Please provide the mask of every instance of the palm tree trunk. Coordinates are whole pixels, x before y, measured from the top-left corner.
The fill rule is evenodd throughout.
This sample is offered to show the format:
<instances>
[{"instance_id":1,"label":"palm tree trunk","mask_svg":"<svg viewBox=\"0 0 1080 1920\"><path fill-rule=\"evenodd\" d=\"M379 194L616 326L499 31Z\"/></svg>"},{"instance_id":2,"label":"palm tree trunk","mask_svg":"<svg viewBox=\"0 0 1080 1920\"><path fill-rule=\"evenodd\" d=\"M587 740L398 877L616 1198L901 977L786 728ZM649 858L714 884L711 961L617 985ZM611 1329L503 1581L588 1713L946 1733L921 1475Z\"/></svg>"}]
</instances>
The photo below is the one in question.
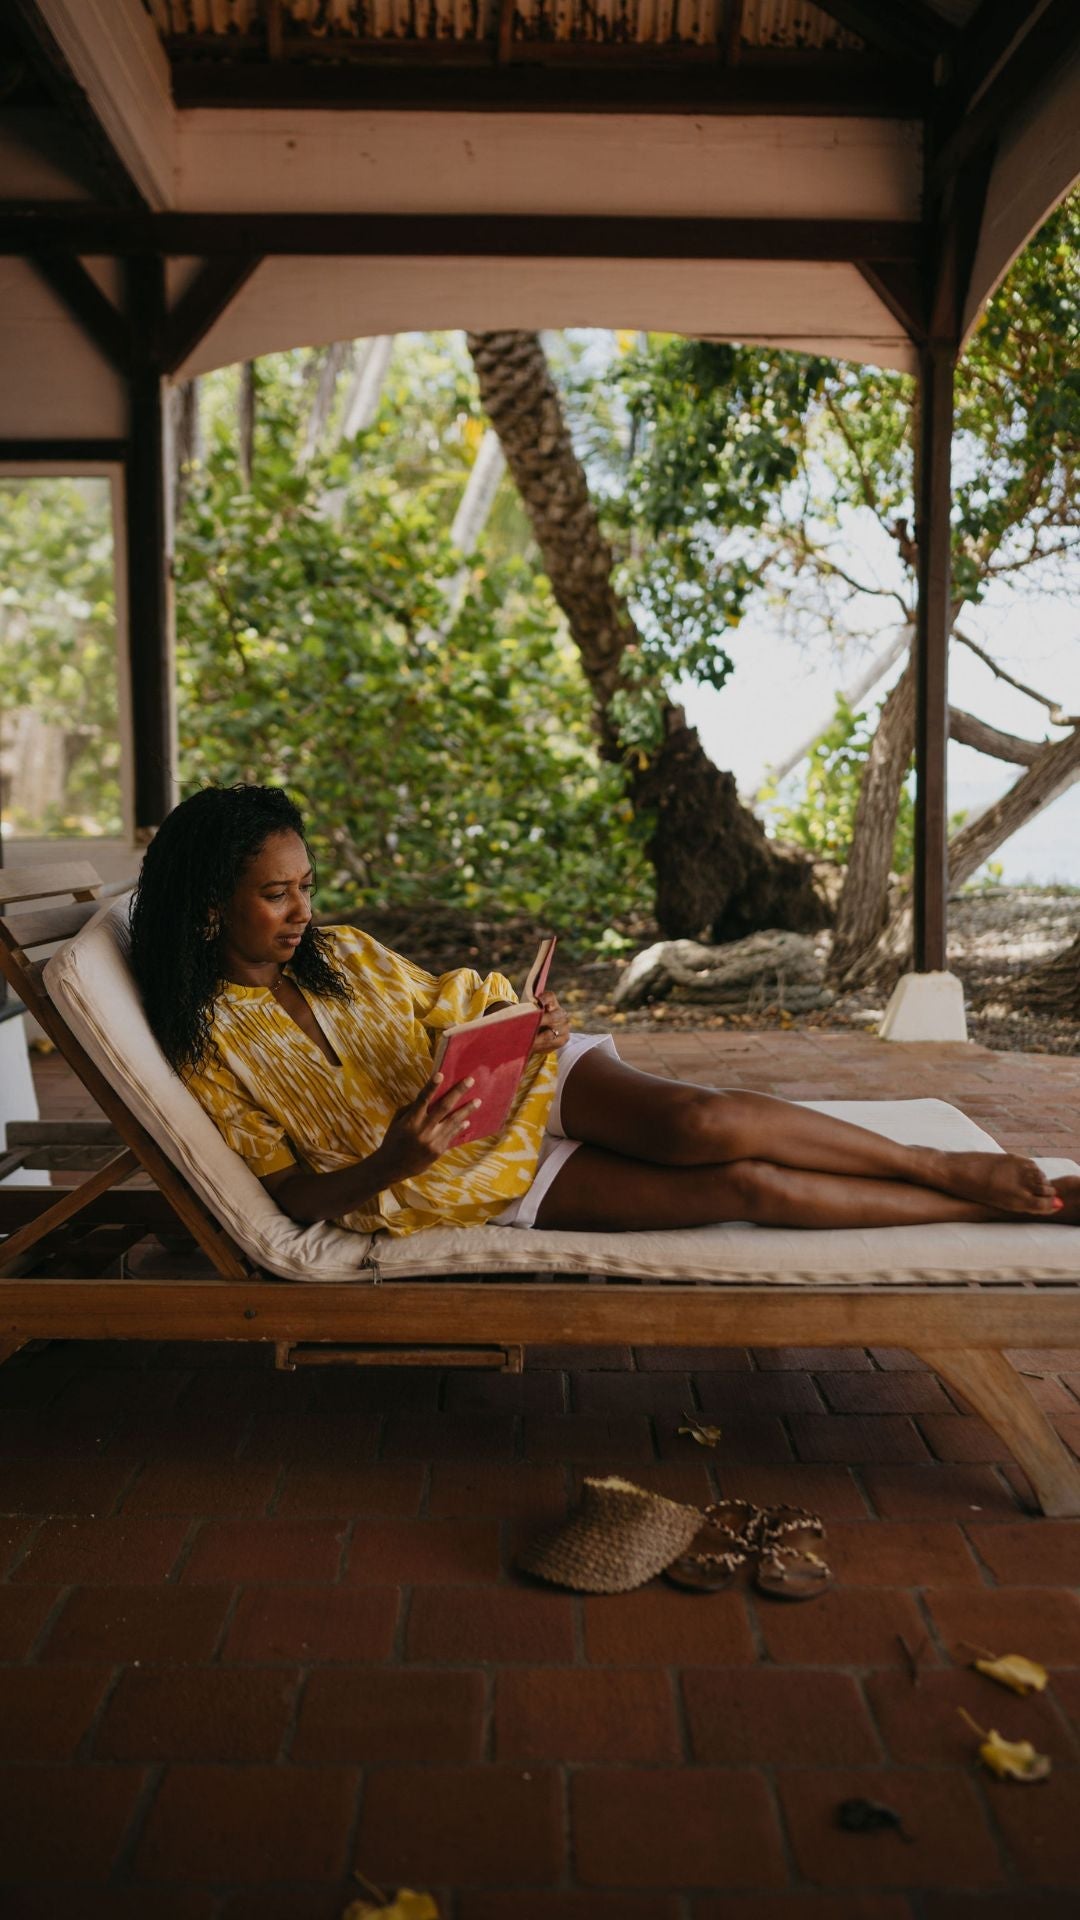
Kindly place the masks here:
<instances>
[{"instance_id":1,"label":"palm tree trunk","mask_svg":"<svg viewBox=\"0 0 1080 1920\"><path fill-rule=\"evenodd\" d=\"M612 709L613 696L626 684L626 654L642 644L630 612L611 584L615 558L604 536L537 333L502 331L467 335L485 408L500 438L510 471L524 501L556 599L566 616L593 699L593 718L602 755L625 766L631 804L653 822L648 850L656 872L656 913L661 930L670 937L736 938L765 926L811 931L825 923L826 911L813 886L810 865L802 856L773 846L754 815L739 802L733 776L713 765L680 707L664 701L662 742L637 766L624 751Z\"/></svg>"}]
</instances>

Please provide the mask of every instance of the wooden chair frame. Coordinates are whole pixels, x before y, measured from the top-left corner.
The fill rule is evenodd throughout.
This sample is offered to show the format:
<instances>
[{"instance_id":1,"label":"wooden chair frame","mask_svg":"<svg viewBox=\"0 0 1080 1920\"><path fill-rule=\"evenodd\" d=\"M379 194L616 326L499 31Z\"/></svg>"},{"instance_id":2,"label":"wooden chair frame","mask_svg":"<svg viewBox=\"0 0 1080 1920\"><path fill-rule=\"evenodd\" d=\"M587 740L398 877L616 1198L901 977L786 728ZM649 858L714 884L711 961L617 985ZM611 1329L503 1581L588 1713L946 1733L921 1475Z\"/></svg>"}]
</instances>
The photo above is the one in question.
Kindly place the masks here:
<instances>
[{"instance_id":1,"label":"wooden chair frame","mask_svg":"<svg viewBox=\"0 0 1080 1920\"><path fill-rule=\"evenodd\" d=\"M0 871L0 970L101 1108L107 1122L14 1128L0 1178L16 1164L42 1165L79 1152L100 1163L77 1189L0 1187L0 1318L0 1363L34 1339L238 1340L272 1342L279 1366L341 1362L496 1366L517 1371L526 1345L808 1346L893 1346L911 1350L965 1398L1010 1447L1047 1515L1080 1515L1080 1463L1072 1456L1002 1352L1008 1347L1080 1347L1080 1275L1050 1282L988 1276L974 1283L928 1275L924 1283L852 1282L778 1287L736 1276L711 1283L583 1282L580 1278L395 1280L383 1285L282 1282L256 1268L208 1210L87 1056L46 994L32 950L71 936L100 906L102 886L92 867L82 864ZM124 1277L123 1252L152 1232L167 1238L178 1229L193 1240L207 1262L205 1275L162 1272ZM151 1176L153 1189L122 1186L136 1171ZM67 904L40 906L61 893Z\"/></svg>"}]
</instances>

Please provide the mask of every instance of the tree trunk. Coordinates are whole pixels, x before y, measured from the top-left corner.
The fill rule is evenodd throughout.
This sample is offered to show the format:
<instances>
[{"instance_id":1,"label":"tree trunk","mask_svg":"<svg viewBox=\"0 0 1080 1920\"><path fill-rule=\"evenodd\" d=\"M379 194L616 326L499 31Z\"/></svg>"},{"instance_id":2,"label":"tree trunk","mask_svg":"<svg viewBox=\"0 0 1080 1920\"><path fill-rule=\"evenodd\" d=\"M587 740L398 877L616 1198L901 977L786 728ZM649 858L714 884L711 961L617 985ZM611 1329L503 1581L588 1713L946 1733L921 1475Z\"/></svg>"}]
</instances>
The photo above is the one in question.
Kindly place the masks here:
<instances>
[{"instance_id":1,"label":"tree trunk","mask_svg":"<svg viewBox=\"0 0 1080 1920\"><path fill-rule=\"evenodd\" d=\"M1018 830L1034 818L1080 778L1080 727L1062 739L1047 744L1003 796L957 832L949 845L949 885L954 890L962 886L988 857Z\"/></svg>"},{"instance_id":2,"label":"tree trunk","mask_svg":"<svg viewBox=\"0 0 1080 1920\"><path fill-rule=\"evenodd\" d=\"M1080 778L1080 727L1062 739L1045 745L1024 772L1000 799L953 835L948 848L948 884L951 892L959 889L994 852ZM847 985L872 981L888 987L911 963L912 939L912 911L909 885L897 898L880 941L846 976Z\"/></svg>"},{"instance_id":3,"label":"tree trunk","mask_svg":"<svg viewBox=\"0 0 1080 1920\"><path fill-rule=\"evenodd\" d=\"M242 364L238 400L238 426L240 467L246 484L249 488L253 477L255 418L256 414L256 372L255 363L249 361Z\"/></svg>"},{"instance_id":4,"label":"tree trunk","mask_svg":"<svg viewBox=\"0 0 1080 1920\"><path fill-rule=\"evenodd\" d=\"M173 395L173 513L178 516L182 508L192 469L202 458L202 442L199 397L199 382L197 377L175 387Z\"/></svg>"},{"instance_id":5,"label":"tree trunk","mask_svg":"<svg viewBox=\"0 0 1080 1920\"><path fill-rule=\"evenodd\" d=\"M507 331L467 335L483 400L530 518L554 595L566 616L592 694L594 722L603 756L627 764L611 708L612 697L625 683L625 655L642 644L630 613L612 586L614 556L602 532L539 339L536 333ZM823 924L827 913L813 886L810 864L803 855L775 848L752 813L739 802L733 776L714 766L680 708L665 700L662 743L626 778L633 806L653 816L648 850L656 873L656 909L659 926L670 937L734 938L766 926L810 932Z\"/></svg>"},{"instance_id":6,"label":"tree trunk","mask_svg":"<svg viewBox=\"0 0 1080 1920\"><path fill-rule=\"evenodd\" d=\"M911 659L885 702L871 745L860 790L844 884L838 904L829 970L833 982L848 982L875 951L887 918L888 884L900 797L913 752L915 717L915 663Z\"/></svg>"},{"instance_id":7,"label":"tree trunk","mask_svg":"<svg viewBox=\"0 0 1080 1920\"><path fill-rule=\"evenodd\" d=\"M352 342L334 342L327 347L322 358L316 389L306 426L298 462L301 467L306 467L314 457L323 438L336 395L339 379L353 352Z\"/></svg>"}]
</instances>

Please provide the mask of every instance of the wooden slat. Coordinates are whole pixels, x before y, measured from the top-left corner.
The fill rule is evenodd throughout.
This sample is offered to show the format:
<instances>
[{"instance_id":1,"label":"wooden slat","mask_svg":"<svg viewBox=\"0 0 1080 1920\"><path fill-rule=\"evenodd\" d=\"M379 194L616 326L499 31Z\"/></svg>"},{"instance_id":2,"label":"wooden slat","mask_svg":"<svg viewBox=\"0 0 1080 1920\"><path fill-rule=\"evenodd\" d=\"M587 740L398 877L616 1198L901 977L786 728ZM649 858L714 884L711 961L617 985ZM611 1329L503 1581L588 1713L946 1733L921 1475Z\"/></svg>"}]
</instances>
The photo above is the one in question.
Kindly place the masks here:
<instances>
[{"instance_id":1,"label":"wooden slat","mask_svg":"<svg viewBox=\"0 0 1080 1920\"><path fill-rule=\"evenodd\" d=\"M56 1146L68 1147L81 1145L116 1148L123 1144L115 1128L106 1120L40 1121L12 1121L8 1123L7 1141L9 1146L31 1147Z\"/></svg>"},{"instance_id":2,"label":"wooden slat","mask_svg":"<svg viewBox=\"0 0 1080 1920\"><path fill-rule=\"evenodd\" d=\"M8 931L22 951L71 938L99 911L100 901L73 901L64 906L26 911L5 916Z\"/></svg>"},{"instance_id":3,"label":"wooden slat","mask_svg":"<svg viewBox=\"0 0 1080 1920\"><path fill-rule=\"evenodd\" d=\"M43 1241L53 1231L78 1215L85 1205L138 1170L139 1160L128 1148L119 1154L115 1156L98 1172L81 1184L60 1196L52 1207L11 1235L0 1246L0 1270L22 1259L29 1249Z\"/></svg>"},{"instance_id":4,"label":"wooden slat","mask_svg":"<svg viewBox=\"0 0 1080 1920\"><path fill-rule=\"evenodd\" d=\"M521 1365L514 1365L515 1356L520 1356L520 1349L496 1345L458 1346L374 1346L362 1343L338 1344L286 1343L277 1343L275 1364L278 1370L295 1370L300 1367L342 1365L389 1368L394 1366L437 1367L443 1370L465 1369L521 1372Z\"/></svg>"},{"instance_id":5,"label":"wooden slat","mask_svg":"<svg viewBox=\"0 0 1080 1920\"><path fill-rule=\"evenodd\" d=\"M66 863L44 863L0 868L0 907L30 899L42 899L67 893L86 894L89 890L102 887L102 880L91 864L82 861Z\"/></svg>"},{"instance_id":6,"label":"wooden slat","mask_svg":"<svg viewBox=\"0 0 1080 1920\"><path fill-rule=\"evenodd\" d=\"M116 1151L117 1141L114 1145L70 1147L56 1145L24 1149L23 1165L28 1171L64 1171L80 1175L95 1171L107 1164Z\"/></svg>"},{"instance_id":7,"label":"wooden slat","mask_svg":"<svg viewBox=\"0 0 1080 1920\"><path fill-rule=\"evenodd\" d=\"M57 1048L169 1202L179 1218L223 1277L238 1282L257 1276L257 1271L236 1243L200 1199L86 1053L47 995L42 981L43 962L25 963L11 946L4 922L0 919L0 970Z\"/></svg>"},{"instance_id":8,"label":"wooden slat","mask_svg":"<svg viewBox=\"0 0 1080 1920\"><path fill-rule=\"evenodd\" d=\"M163 1194L151 1187L113 1189L85 1205L81 1217L93 1225L138 1224L146 1233L179 1234L178 1217ZM10 1186L0 1188L0 1234L10 1233L44 1213L57 1199L56 1187Z\"/></svg>"},{"instance_id":9,"label":"wooden slat","mask_svg":"<svg viewBox=\"0 0 1080 1920\"><path fill-rule=\"evenodd\" d=\"M684 1345L705 1349L722 1346L895 1346L921 1352L949 1348L1080 1347L1080 1283L1038 1290L953 1288L896 1284L864 1291L853 1285L824 1289L755 1284L723 1286L563 1282L392 1281L373 1288L360 1274L354 1283L165 1278L89 1283L58 1277L40 1285L0 1279L0 1324L32 1337L324 1341L407 1344Z\"/></svg>"}]
</instances>

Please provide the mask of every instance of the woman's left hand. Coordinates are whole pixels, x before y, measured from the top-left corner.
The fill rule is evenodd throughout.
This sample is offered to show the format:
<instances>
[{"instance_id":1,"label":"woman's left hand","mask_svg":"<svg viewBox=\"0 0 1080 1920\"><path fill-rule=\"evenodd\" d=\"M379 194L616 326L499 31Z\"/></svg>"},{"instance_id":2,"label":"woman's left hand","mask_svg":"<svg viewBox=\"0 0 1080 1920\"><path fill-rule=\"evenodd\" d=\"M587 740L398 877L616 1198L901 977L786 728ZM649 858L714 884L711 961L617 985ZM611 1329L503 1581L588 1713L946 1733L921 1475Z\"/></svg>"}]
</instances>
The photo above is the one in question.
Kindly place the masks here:
<instances>
[{"instance_id":1,"label":"woman's left hand","mask_svg":"<svg viewBox=\"0 0 1080 1920\"><path fill-rule=\"evenodd\" d=\"M537 998L543 1011L539 1029L531 1051L535 1054L560 1049L566 1044L570 1030L570 1019L553 992L546 991Z\"/></svg>"}]
</instances>

